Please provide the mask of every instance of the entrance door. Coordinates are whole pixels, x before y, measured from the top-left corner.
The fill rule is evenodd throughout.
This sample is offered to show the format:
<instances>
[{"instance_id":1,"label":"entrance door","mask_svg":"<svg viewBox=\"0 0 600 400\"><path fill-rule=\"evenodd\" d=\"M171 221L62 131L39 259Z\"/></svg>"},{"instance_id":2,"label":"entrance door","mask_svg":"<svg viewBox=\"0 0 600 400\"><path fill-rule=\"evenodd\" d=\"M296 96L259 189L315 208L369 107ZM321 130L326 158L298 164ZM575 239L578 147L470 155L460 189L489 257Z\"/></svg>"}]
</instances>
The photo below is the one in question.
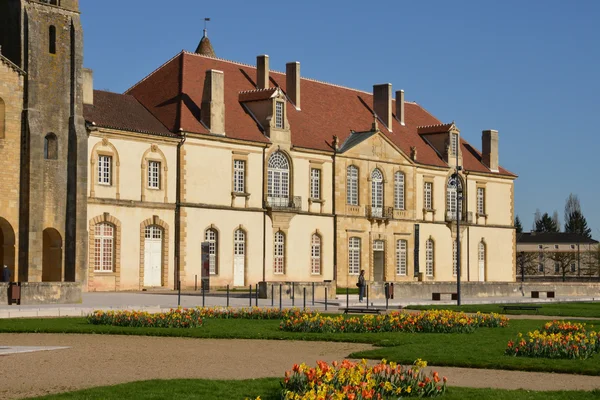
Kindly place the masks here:
<instances>
[{"instance_id":1,"label":"entrance door","mask_svg":"<svg viewBox=\"0 0 600 400\"><path fill-rule=\"evenodd\" d=\"M144 286L149 287L153 287L162 286L161 272L162 270L162 229L156 226L147 226L145 232L144 273Z\"/></svg>"},{"instance_id":2,"label":"entrance door","mask_svg":"<svg viewBox=\"0 0 600 400\"><path fill-rule=\"evenodd\" d=\"M384 254L385 246L383 241L374 241L374 255L373 253L374 260L374 273L373 277L376 282L384 282Z\"/></svg>"},{"instance_id":3,"label":"entrance door","mask_svg":"<svg viewBox=\"0 0 600 400\"><path fill-rule=\"evenodd\" d=\"M478 254L479 276L479 281L484 283L485 279L485 244L481 241L478 246Z\"/></svg>"},{"instance_id":4,"label":"entrance door","mask_svg":"<svg viewBox=\"0 0 600 400\"><path fill-rule=\"evenodd\" d=\"M42 269L42 282L62 282L62 238L59 232L56 229L48 228L43 231L43 246Z\"/></svg>"},{"instance_id":5,"label":"entrance door","mask_svg":"<svg viewBox=\"0 0 600 400\"><path fill-rule=\"evenodd\" d=\"M240 287L245 285L245 232L239 229L234 232L234 286L238 286Z\"/></svg>"}]
</instances>

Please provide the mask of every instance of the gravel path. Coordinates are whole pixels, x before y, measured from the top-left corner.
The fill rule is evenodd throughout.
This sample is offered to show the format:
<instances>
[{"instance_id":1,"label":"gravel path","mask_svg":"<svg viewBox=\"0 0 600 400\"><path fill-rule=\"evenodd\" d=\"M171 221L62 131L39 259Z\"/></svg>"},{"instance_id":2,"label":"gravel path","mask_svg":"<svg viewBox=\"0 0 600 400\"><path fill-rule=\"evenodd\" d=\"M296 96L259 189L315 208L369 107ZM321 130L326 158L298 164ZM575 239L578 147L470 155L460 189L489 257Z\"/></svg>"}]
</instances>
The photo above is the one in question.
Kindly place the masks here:
<instances>
[{"instance_id":1,"label":"gravel path","mask_svg":"<svg viewBox=\"0 0 600 400\"><path fill-rule=\"evenodd\" d=\"M248 340L218 340L129 336L35 334L0 334L0 346L69 346L69 349L0 356L4 378L0 387L0 399L13 399L149 379L201 378L214 379L245 379L267 377L279 377L295 363L305 362L314 365L317 360L331 361L341 360L352 352L372 349L371 345L327 342L303 342ZM434 367L441 375L447 376L451 385L456 386L538 390L591 390L600 387L600 377L508 371L439 367Z\"/></svg>"}]
</instances>

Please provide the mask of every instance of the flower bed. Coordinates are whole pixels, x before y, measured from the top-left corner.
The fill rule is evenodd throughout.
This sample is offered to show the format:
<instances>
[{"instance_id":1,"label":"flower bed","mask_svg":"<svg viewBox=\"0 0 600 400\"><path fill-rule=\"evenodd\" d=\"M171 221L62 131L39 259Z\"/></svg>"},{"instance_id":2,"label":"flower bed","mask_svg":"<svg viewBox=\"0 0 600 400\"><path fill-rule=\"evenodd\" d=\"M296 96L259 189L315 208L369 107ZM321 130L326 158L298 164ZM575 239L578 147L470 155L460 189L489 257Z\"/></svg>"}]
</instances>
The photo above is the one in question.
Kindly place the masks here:
<instances>
[{"instance_id":1,"label":"flower bed","mask_svg":"<svg viewBox=\"0 0 600 400\"><path fill-rule=\"evenodd\" d=\"M203 321L198 309L187 309L177 308L166 312L151 314L146 312L132 311L110 311L106 312L100 311L96 311L87 317L88 323L98 325L108 325L128 327L165 328L195 328L203 326Z\"/></svg>"},{"instance_id":2,"label":"flower bed","mask_svg":"<svg viewBox=\"0 0 600 400\"><path fill-rule=\"evenodd\" d=\"M574 323L567 321L553 321L545 324L541 331L528 332L525 337L521 332L515 341L509 340L505 354L513 356L520 356L546 358L587 359L600 350L600 332L586 331L586 324Z\"/></svg>"},{"instance_id":3,"label":"flower bed","mask_svg":"<svg viewBox=\"0 0 600 400\"><path fill-rule=\"evenodd\" d=\"M266 320L281 319L295 317L299 317L303 315L313 315L313 313L309 311L303 311L296 308L289 309L261 308L257 307L247 308L233 308L217 307L203 308L199 307L198 309L201 317L205 318L228 319L268 319Z\"/></svg>"},{"instance_id":4,"label":"flower bed","mask_svg":"<svg viewBox=\"0 0 600 400\"><path fill-rule=\"evenodd\" d=\"M280 325L280 329L285 331L315 333L335 333L402 332L447 333L470 333L479 327L503 327L508 325L508 319L497 314L468 316L463 313L441 310L425 311L418 313L409 313L395 312L387 314L374 316L354 317L347 318L343 316L333 317L326 317L319 314L294 315L283 320Z\"/></svg>"},{"instance_id":5,"label":"flower bed","mask_svg":"<svg viewBox=\"0 0 600 400\"><path fill-rule=\"evenodd\" d=\"M317 362L317 367L311 368L305 365L294 365L292 371L287 371L282 385L281 399L297 400L322 399L326 400L343 399L359 400L366 399L395 399L409 397L436 397L446 393L446 378L440 378L436 371L427 377L423 370L427 363L418 359L412 367L405 367L384 361L370 368L364 359L360 364L345 360L341 363L334 362L330 365L323 361Z\"/></svg>"}]
</instances>

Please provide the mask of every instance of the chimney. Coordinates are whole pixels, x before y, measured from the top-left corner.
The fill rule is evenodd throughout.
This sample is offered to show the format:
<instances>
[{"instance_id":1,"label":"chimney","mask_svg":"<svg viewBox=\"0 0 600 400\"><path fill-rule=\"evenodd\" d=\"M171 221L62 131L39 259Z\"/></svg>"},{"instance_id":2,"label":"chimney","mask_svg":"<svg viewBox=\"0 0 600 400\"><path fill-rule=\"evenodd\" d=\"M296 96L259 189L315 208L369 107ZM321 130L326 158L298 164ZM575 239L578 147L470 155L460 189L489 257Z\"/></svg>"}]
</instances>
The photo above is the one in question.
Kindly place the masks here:
<instances>
[{"instance_id":1,"label":"chimney","mask_svg":"<svg viewBox=\"0 0 600 400\"><path fill-rule=\"evenodd\" d=\"M404 102L405 104L404 97L404 90L399 90L401 91L396 91L396 117L399 122L403 127L405 124L405 111Z\"/></svg>"},{"instance_id":2,"label":"chimney","mask_svg":"<svg viewBox=\"0 0 600 400\"><path fill-rule=\"evenodd\" d=\"M261 55L257 57L257 89L264 89L269 88L269 55Z\"/></svg>"},{"instance_id":3,"label":"chimney","mask_svg":"<svg viewBox=\"0 0 600 400\"><path fill-rule=\"evenodd\" d=\"M85 68L83 70L83 104L93 105L94 101L93 82L93 70Z\"/></svg>"},{"instance_id":4,"label":"chimney","mask_svg":"<svg viewBox=\"0 0 600 400\"><path fill-rule=\"evenodd\" d=\"M289 98L294 105L298 110L301 108L300 103L300 62L292 62L286 64L286 84L287 94Z\"/></svg>"},{"instance_id":5,"label":"chimney","mask_svg":"<svg viewBox=\"0 0 600 400\"><path fill-rule=\"evenodd\" d=\"M373 85L373 107L376 114L379 118L386 126L389 131L392 131L392 85L389 83L385 84Z\"/></svg>"},{"instance_id":6,"label":"chimney","mask_svg":"<svg viewBox=\"0 0 600 400\"><path fill-rule=\"evenodd\" d=\"M210 69L206 71L203 94L201 105L201 121L204 123L211 133L225 135L225 117L224 94L224 75L222 71Z\"/></svg>"},{"instance_id":7,"label":"chimney","mask_svg":"<svg viewBox=\"0 0 600 400\"><path fill-rule=\"evenodd\" d=\"M485 165L493 172L498 172L499 165L498 156L498 130L484 130L482 133L482 160Z\"/></svg>"}]
</instances>

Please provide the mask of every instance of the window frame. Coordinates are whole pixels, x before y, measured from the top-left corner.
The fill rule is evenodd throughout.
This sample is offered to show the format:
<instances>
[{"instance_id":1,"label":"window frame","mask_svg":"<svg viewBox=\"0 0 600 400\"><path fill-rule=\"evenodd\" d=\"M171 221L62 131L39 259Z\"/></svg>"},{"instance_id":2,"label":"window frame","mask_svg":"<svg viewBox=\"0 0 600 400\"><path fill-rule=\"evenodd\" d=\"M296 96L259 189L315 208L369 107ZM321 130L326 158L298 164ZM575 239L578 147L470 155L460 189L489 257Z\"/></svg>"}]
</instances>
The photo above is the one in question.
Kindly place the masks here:
<instances>
[{"instance_id":1,"label":"window frame","mask_svg":"<svg viewBox=\"0 0 600 400\"><path fill-rule=\"evenodd\" d=\"M435 244L432 238L426 240L425 245L425 264L426 262L425 271L425 275L428 277L434 277L435 269Z\"/></svg>"},{"instance_id":2,"label":"window frame","mask_svg":"<svg viewBox=\"0 0 600 400\"><path fill-rule=\"evenodd\" d=\"M321 265L322 267L322 240L320 235L314 232L311 236L311 275L321 275L322 270Z\"/></svg>"},{"instance_id":3,"label":"window frame","mask_svg":"<svg viewBox=\"0 0 600 400\"><path fill-rule=\"evenodd\" d=\"M151 190L161 190L161 172L162 162L157 160L147 160L147 188Z\"/></svg>"},{"instance_id":4,"label":"window frame","mask_svg":"<svg viewBox=\"0 0 600 400\"><path fill-rule=\"evenodd\" d=\"M216 228L210 227L205 230L204 241L205 242L209 243L209 275L219 275L219 233Z\"/></svg>"},{"instance_id":5,"label":"window frame","mask_svg":"<svg viewBox=\"0 0 600 400\"><path fill-rule=\"evenodd\" d=\"M93 273L106 274L114 273L115 269L115 258L116 226L106 222L95 224L94 231L94 266ZM110 254L105 254L108 248L110 250ZM110 228L110 234L106 232Z\"/></svg>"},{"instance_id":6,"label":"window frame","mask_svg":"<svg viewBox=\"0 0 600 400\"><path fill-rule=\"evenodd\" d=\"M394 208L397 210L406 210L405 197L405 185L406 179L405 174L401 171L396 171L394 175ZM400 176L402 178L399 180Z\"/></svg>"},{"instance_id":7,"label":"window frame","mask_svg":"<svg viewBox=\"0 0 600 400\"><path fill-rule=\"evenodd\" d=\"M486 215L485 198L486 198L485 194L486 190L485 187L477 187L477 214L480 215Z\"/></svg>"},{"instance_id":8,"label":"window frame","mask_svg":"<svg viewBox=\"0 0 600 400\"><path fill-rule=\"evenodd\" d=\"M408 264L408 244L407 240L403 239L398 239L396 242L396 276L407 276L408 274L407 268Z\"/></svg>"},{"instance_id":9,"label":"window frame","mask_svg":"<svg viewBox=\"0 0 600 400\"><path fill-rule=\"evenodd\" d=\"M285 127L285 121L284 117L285 109L285 103L282 101L276 100L275 103L275 113L274 111L275 117L275 128L280 129L284 129Z\"/></svg>"},{"instance_id":10,"label":"window frame","mask_svg":"<svg viewBox=\"0 0 600 400\"><path fill-rule=\"evenodd\" d=\"M285 235L282 231L278 231L274 233L273 260L273 275L285 275Z\"/></svg>"},{"instance_id":11,"label":"window frame","mask_svg":"<svg viewBox=\"0 0 600 400\"><path fill-rule=\"evenodd\" d=\"M360 237L350 237L348 241L348 275L358 276L360 274L361 266L361 248L362 242Z\"/></svg>"},{"instance_id":12,"label":"window frame","mask_svg":"<svg viewBox=\"0 0 600 400\"><path fill-rule=\"evenodd\" d=\"M290 199L291 187L291 164L289 158L281 151L276 151L270 155L267 165L267 197L277 199ZM284 161L279 161L279 165L274 165L277 157Z\"/></svg>"},{"instance_id":13,"label":"window frame","mask_svg":"<svg viewBox=\"0 0 600 400\"><path fill-rule=\"evenodd\" d=\"M310 167L310 200L321 200L321 175L322 170L320 168Z\"/></svg>"},{"instance_id":14,"label":"window frame","mask_svg":"<svg viewBox=\"0 0 600 400\"><path fill-rule=\"evenodd\" d=\"M450 133L450 138L451 154L455 156L458 154L459 146L459 135L456 133Z\"/></svg>"},{"instance_id":15,"label":"window frame","mask_svg":"<svg viewBox=\"0 0 600 400\"><path fill-rule=\"evenodd\" d=\"M113 159L112 155L103 154L99 153L97 156L97 160L98 166L97 171L98 175L97 180L97 184L104 186L112 186L113 178L112 180L113 169L112 167L113 163Z\"/></svg>"},{"instance_id":16,"label":"window frame","mask_svg":"<svg viewBox=\"0 0 600 400\"><path fill-rule=\"evenodd\" d=\"M346 169L346 199L347 205L355 206L359 206L359 168L354 165L349 165Z\"/></svg>"},{"instance_id":17,"label":"window frame","mask_svg":"<svg viewBox=\"0 0 600 400\"><path fill-rule=\"evenodd\" d=\"M44 160L58 160L59 147L58 138L53 132L49 132L44 139Z\"/></svg>"},{"instance_id":18,"label":"window frame","mask_svg":"<svg viewBox=\"0 0 600 400\"><path fill-rule=\"evenodd\" d=\"M246 167L247 163L246 160L237 158L233 160L233 192L237 194L246 194Z\"/></svg>"},{"instance_id":19,"label":"window frame","mask_svg":"<svg viewBox=\"0 0 600 400\"><path fill-rule=\"evenodd\" d=\"M425 210L429 211L433 210L433 182L429 181L425 181L423 186L424 194L424 198L423 202Z\"/></svg>"}]
</instances>

